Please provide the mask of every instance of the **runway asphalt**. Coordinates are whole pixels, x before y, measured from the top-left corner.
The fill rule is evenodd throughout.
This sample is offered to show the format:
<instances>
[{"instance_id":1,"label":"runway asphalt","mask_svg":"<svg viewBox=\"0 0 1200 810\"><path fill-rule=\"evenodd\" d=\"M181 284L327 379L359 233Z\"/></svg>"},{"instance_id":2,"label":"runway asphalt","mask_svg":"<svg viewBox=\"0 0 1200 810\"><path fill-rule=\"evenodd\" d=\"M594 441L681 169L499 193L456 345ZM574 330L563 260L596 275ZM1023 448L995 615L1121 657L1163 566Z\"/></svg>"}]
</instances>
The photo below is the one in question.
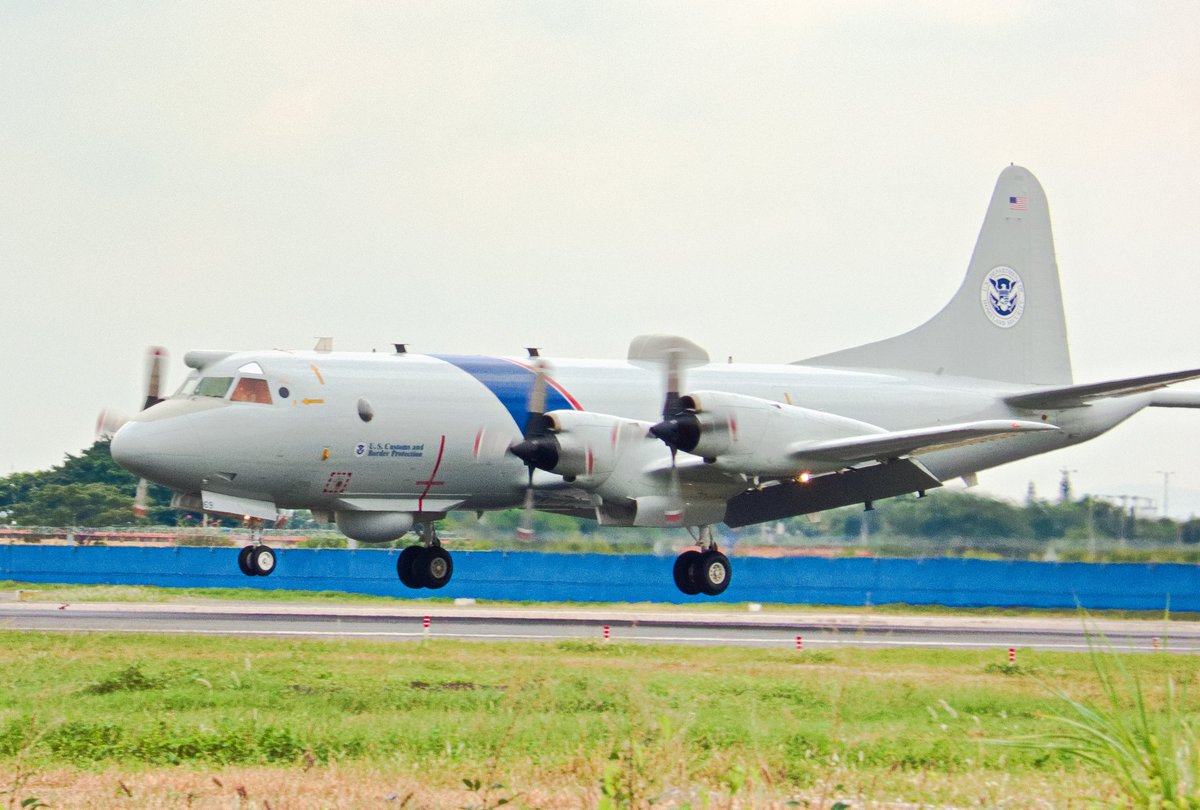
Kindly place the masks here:
<instances>
[{"instance_id":1,"label":"runway asphalt","mask_svg":"<svg viewBox=\"0 0 1200 810\"><path fill-rule=\"evenodd\" d=\"M1088 632L1103 634L1104 642L1118 652L1150 652L1161 648L1180 653L1200 653L1200 623L1156 620L1100 620L1085 622L1079 618L888 615L857 613L689 611L686 607L655 609L552 607L542 608L449 604L386 606L316 605L301 603L230 602L162 603L49 603L0 600L0 629L75 632L133 632L410 641L426 638L489 641L543 641L569 639L603 639L605 626L612 642L732 646L795 649L798 636L805 650L839 647L883 648L1004 649L1086 651L1089 647Z\"/></svg>"}]
</instances>

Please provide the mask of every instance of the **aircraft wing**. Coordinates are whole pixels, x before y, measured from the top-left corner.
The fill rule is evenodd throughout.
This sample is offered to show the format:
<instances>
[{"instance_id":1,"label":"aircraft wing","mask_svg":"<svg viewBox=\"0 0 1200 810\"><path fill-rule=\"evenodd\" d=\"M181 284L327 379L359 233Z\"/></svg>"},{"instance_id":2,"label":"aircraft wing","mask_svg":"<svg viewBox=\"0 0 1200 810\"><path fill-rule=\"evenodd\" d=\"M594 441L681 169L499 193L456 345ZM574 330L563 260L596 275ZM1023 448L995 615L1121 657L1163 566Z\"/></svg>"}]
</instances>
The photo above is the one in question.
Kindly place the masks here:
<instances>
[{"instance_id":1,"label":"aircraft wing","mask_svg":"<svg viewBox=\"0 0 1200 810\"><path fill-rule=\"evenodd\" d=\"M580 518L595 519L596 515L596 506L591 496L586 492L577 488L563 488L551 490L534 489L534 509L543 512L567 515Z\"/></svg>"},{"instance_id":2,"label":"aircraft wing","mask_svg":"<svg viewBox=\"0 0 1200 810\"><path fill-rule=\"evenodd\" d=\"M1174 383L1200 378L1200 369L1187 370L1095 383L1041 389L1006 397L1005 402L1014 407L1025 409L1051 410L1081 406L1091 400L1149 392ZM1200 407L1196 405L1165 404L1161 407Z\"/></svg>"},{"instance_id":3,"label":"aircraft wing","mask_svg":"<svg viewBox=\"0 0 1200 810\"><path fill-rule=\"evenodd\" d=\"M874 460L885 460L918 453L950 448L1017 434L1059 430L1055 426L1039 422L1004 420L984 420L972 422L872 434L818 441L801 441L792 445L788 452L800 462L840 463L848 466Z\"/></svg>"}]
</instances>

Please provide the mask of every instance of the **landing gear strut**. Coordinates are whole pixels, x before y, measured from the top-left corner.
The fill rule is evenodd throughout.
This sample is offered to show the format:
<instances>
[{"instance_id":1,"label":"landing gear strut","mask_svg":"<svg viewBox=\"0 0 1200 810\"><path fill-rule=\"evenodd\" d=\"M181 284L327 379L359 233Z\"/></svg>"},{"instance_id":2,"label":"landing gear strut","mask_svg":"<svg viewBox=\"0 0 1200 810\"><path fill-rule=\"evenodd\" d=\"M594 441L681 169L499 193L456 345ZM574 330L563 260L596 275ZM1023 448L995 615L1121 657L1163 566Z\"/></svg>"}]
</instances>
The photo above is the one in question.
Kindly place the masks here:
<instances>
[{"instance_id":1,"label":"landing gear strut","mask_svg":"<svg viewBox=\"0 0 1200 810\"><path fill-rule=\"evenodd\" d=\"M261 523L253 527L251 537L252 543L242 548L238 555L238 565L243 574L250 576L268 576L273 572L276 566L276 556L274 550L262 543L262 532Z\"/></svg>"},{"instance_id":2,"label":"landing gear strut","mask_svg":"<svg viewBox=\"0 0 1200 810\"><path fill-rule=\"evenodd\" d=\"M409 546L402 551L397 560L397 572L400 580L405 586L415 589L423 588L440 589L450 581L453 571L453 563L450 554L442 547L434 529L433 522L425 523L422 535L422 545Z\"/></svg>"},{"instance_id":3,"label":"landing gear strut","mask_svg":"<svg viewBox=\"0 0 1200 810\"><path fill-rule=\"evenodd\" d=\"M727 556L720 552L712 535L711 528L706 526L700 529L699 541L700 549L689 549L680 554L674 563L673 572L674 581L679 590L686 595L704 594L714 596L724 592L730 583L732 574L731 564Z\"/></svg>"}]
</instances>

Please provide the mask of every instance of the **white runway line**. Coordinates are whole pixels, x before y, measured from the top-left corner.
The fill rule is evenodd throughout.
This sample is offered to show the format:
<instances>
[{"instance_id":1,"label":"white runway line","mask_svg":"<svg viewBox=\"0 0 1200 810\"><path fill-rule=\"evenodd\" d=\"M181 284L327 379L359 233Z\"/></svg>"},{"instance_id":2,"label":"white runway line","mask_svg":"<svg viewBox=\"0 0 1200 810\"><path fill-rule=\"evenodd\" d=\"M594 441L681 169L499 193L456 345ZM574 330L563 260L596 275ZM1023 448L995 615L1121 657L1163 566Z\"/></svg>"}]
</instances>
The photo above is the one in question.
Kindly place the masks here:
<instances>
[{"instance_id":1,"label":"white runway line","mask_svg":"<svg viewBox=\"0 0 1200 810\"><path fill-rule=\"evenodd\" d=\"M469 633L410 631L271 630L263 629L192 629L98 628L53 630L48 632L102 632L263 637L279 637L419 639L540 641L603 641L595 636L499 633ZM707 644L737 646L776 646L790 649L794 640L758 637L652 636L636 635L632 636L614 636L609 643L630 642L672 644ZM957 648L987 650L992 649L1001 650L1013 645L946 641L842 639L814 639L805 641L806 646L871 647ZM1073 642L1061 643L1033 642L1018 645L1018 649L1048 651L1086 651L1093 648L1085 643ZM1149 652L1144 645L1122 644L1106 644L1103 648L1121 652ZM1195 649L1174 647L1169 652L1195 652Z\"/></svg>"}]
</instances>

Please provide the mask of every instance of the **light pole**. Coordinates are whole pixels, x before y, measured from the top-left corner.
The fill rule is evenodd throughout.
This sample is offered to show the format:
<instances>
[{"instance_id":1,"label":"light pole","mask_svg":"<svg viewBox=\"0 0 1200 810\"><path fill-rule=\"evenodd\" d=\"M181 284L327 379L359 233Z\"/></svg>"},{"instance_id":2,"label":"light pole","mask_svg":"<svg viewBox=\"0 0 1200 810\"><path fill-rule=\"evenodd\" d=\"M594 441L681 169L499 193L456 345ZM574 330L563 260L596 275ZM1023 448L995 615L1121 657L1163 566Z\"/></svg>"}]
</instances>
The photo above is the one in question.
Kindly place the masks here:
<instances>
[{"instance_id":1,"label":"light pole","mask_svg":"<svg viewBox=\"0 0 1200 810\"><path fill-rule=\"evenodd\" d=\"M1155 472L1163 477L1163 483L1162 516L1169 518L1169 479L1176 471L1164 471L1160 470Z\"/></svg>"}]
</instances>

